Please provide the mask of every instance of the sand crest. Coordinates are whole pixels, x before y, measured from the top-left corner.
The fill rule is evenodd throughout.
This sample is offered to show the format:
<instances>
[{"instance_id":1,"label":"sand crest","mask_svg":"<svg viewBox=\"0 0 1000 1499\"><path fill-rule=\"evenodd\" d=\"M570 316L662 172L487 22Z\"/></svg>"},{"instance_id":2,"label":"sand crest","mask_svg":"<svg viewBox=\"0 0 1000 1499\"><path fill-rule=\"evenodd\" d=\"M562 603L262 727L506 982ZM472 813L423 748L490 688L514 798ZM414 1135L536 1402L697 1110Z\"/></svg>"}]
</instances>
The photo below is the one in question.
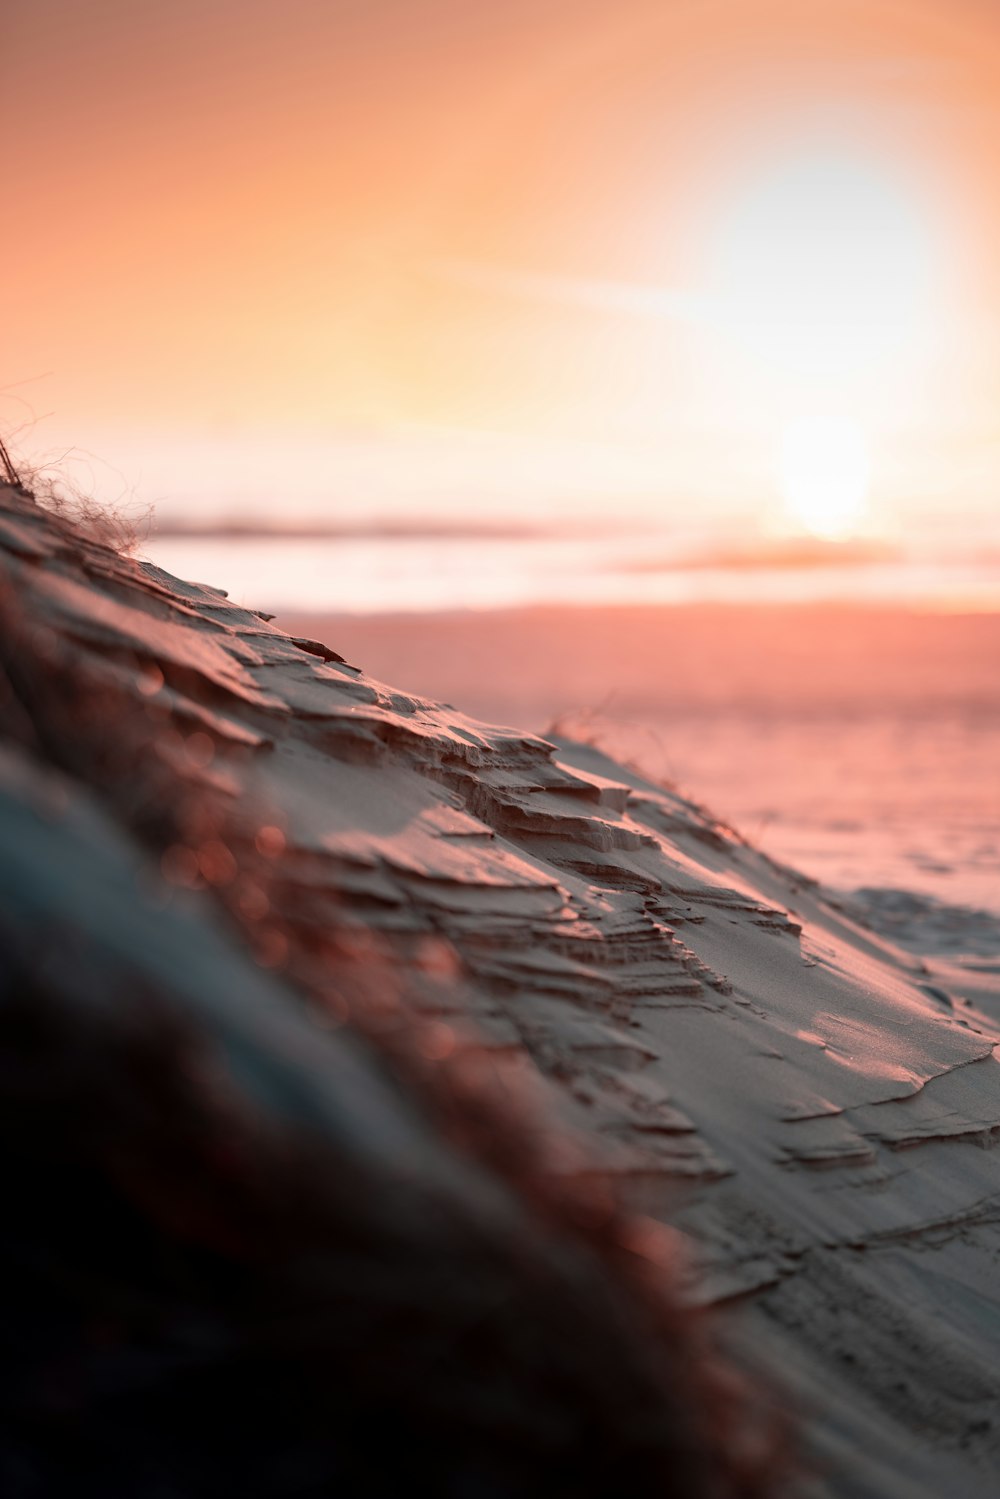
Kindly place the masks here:
<instances>
[{"instance_id":1,"label":"sand crest","mask_svg":"<svg viewBox=\"0 0 1000 1499\"><path fill-rule=\"evenodd\" d=\"M150 883L142 929L115 921L116 889L141 877L98 811L6 750L0 763L0 793L7 832L0 858L2 901L18 920L43 926L57 915L167 973L184 950L191 1008L222 1042L245 1085L303 1110L371 1154L447 1175L455 1166L436 1155L388 1089L359 1084L361 1061L310 1046L308 1021L274 1004L272 987L324 939L375 945L413 979L409 999L425 1015L428 1056L478 1047L533 1086L632 1207L689 1233L700 1270L693 1295L730 1304L747 1356L789 1383L806 1417L820 1494L970 1499L995 1492L1000 1386L1000 1184L992 1146L1000 1142L999 996L988 960L962 968L906 951L827 900L815 883L771 862L704 810L588 748L481 723L371 679L327 645L293 637L217 593L79 541L12 489L2 490L0 585L35 629L168 727L171 770L184 786L258 813L254 848L272 872L267 886L241 894L257 944L257 979L240 989L238 1015L205 994L226 994L224 942L185 943L185 923L200 886L236 882L240 857L216 828L193 858L184 840ZM560 1170L584 1169L571 1151ZM338 1024L336 995L325 1022Z\"/></svg>"}]
</instances>

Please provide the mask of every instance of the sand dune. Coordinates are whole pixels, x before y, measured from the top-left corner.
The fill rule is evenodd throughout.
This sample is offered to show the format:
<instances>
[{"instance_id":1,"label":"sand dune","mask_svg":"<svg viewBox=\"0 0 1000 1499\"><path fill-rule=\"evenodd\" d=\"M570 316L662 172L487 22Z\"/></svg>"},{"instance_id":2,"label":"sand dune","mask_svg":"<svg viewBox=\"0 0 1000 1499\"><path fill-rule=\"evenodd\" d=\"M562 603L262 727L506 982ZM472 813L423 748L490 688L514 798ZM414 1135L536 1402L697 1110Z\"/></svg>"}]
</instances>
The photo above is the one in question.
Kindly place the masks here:
<instances>
[{"instance_id":1,"label":"sand dune","mask_svg":"<svg viewBox=\"0 0 1000 1499\"><path fill-rule=\"evenodd\" d=\"M1000 1442L1000 1186L993 1146L1000 1143L1000 987L988 954L964 965L902 949L829 900L815 881L771 861L704 810L587 747L484 724L374 680L321 642L292 637L212 590L118 558L93 543L71 547L56 522L11 490L2 491L0 583L35 629L159 725L171 774L196 798L200 790L257 816L256 855L269 872L243 887L240 847L214 828L195 851L180 834L135 900L135 856L99 809L7 748L0 763L4 826L0 879L7 916L23 930L68 922L140 969L181 982L191 1013L220 1040L242 1085L350 1140L354 1149L448 1179L455 1169L357 1055L325 1044L341 1000L316 988L316 945L330 934L393 962L422 1021L429 1060L485 1046L499 1074L525 1080L579 1143L550 1169L604 1175L632 1208L691 1236L694 1298L731 1307L732 1335L748 1360L783 1383L806 1421L815 1495L967 1499L994 1493ZM234 977L226 936L191 926L202 886L238 890L257 964ZM275 999L285 980L313 992L312 1017Z\"/></svg>"},{"instance_id":2,"label":"sand dune","mask_svg":"<svg viewBox=\"0 0 1000 1499\"><path fill-rule=\"evenodd\" d=\"M845 892L876 885L919 893L950 905L983 909L1000 918L1000 779L996 775L1000 720L995 661L1000 658L1000 615L785 603L764 607L563 607L408 616L278 615L285 630L338 640L369 672L489 721L514 723L545 735L555 721L572 737L596 740L614 759L638 763L648 775L707 805L765 851ZM330 598L340 586L331 574Z\"/></svg>"}]
</instances>

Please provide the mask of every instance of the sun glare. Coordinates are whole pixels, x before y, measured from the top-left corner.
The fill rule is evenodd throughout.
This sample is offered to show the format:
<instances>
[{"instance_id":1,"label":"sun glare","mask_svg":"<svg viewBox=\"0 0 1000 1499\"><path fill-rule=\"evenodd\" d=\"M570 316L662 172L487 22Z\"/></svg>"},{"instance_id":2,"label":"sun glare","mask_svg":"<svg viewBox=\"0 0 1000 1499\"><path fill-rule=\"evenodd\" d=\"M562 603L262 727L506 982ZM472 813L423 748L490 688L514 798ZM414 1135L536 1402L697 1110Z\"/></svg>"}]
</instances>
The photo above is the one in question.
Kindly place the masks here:
<instances>
[{"instance_id":1,"label":"sun glare","mask_svg":"<svg viewBox=\"0 0 1000 1499\"><path fill-rule=\"evenodd\" d=\"M781 479L789 519L817 538L830 541L844 541L854 534L864 514L870 478L870 465L867 442L863 430L854 422L843 418L812 417L795 420L784 429L781 444Z\"/></svg>"},{"instance_id":2,"label":"sun glare","mask_svg":"<svg viewBox=\"0 0 1000 1499\"><path fill-rule=\"evenodd\" d=\"M854 154L815 149L800 152L751 178L731 199L717 226L709 291L719 325L758 359L791 375L837 381L894 354L904 353L928 332L934 293L936 250L930 215L903 176L882 163Z\"/></svg>"}]
</instances>

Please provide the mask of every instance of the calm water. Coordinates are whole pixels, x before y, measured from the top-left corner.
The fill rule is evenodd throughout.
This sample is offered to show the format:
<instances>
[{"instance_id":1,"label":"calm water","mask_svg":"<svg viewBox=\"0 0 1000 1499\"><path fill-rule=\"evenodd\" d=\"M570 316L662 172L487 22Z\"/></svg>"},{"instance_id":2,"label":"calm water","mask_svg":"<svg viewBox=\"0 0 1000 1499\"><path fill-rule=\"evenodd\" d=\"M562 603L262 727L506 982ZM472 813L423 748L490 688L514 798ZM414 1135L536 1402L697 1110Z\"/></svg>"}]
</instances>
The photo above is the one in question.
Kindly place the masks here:
<instances>
[{"instance_id":1,"label":"calm water","mask_svg":"<svg viewBox=\"0 0 1000 1499\"><path fill-rule=\"evenodd\" d=\"M495 608L544 603L758 603L842 599L932 603L936 606L1000 610L1000 557L974 562L955 557L946 567L928 558L854 565L770 566L679 565L678 556L706 556L693 532L681 543L631 524L622 530L571 537L504 538L438 537L298 539L152 537L144 546L147 557L177 576L210 582L252 606L369 613Z\"/></svg>"}]
</instances>

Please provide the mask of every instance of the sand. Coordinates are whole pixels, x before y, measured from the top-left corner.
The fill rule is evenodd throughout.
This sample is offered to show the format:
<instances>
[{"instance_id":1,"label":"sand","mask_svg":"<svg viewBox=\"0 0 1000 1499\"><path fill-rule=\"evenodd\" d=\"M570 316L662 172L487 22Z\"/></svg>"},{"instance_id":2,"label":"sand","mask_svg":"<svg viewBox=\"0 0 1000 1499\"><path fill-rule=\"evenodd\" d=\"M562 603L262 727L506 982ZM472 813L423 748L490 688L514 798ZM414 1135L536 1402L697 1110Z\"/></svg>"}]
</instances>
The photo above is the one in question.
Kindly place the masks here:
<instances>
[{"instance_id":1,"label":"sand","mask_svg":"<svg viewBox=\"0 0 1000 1499\"><path fill-rule=\"evenodd\" d=\"M561 607L427 615L358 616L280 613L282 627L335 639L374 673L491 721L512 722L545 734L555 720L566 734L595 740L617 760L626 760L708 806L764 850L847 893L865 886L910 891L948 905L992 912L993 942L1000 911L1000 692L994 663L1000 658L1000 616L854 604L801 606ZM970 926L964 913L955 928Z\"/></svg>"},{"instance_id":2,"label":"sand","mask_svg":"<svg viewBox=\"0 0 1000 1499\"><path fill-rule=\"evenodd\" d=\"M223 1044L242 1085L374 1154L447 1175L451 1170L357 1057L329 1045L324 1019L288 1003L281 986L295 972L297 937L337 928L396 956L441 1056L475 1044L531 1084L577 1142L560 1169L602 1173L634 1208L689 1235L696 1268L691 1297L730 1309L733 1336L801 1409L817 1471L808 1493L886 1499L975 1499L995 1492L1000 1439L1000 1183L993 1146L1000 1144L1000 959L930 957L888 940L806 875L772 861L703 808L582 744L487 724L378 681L337 656L338 643L292 637L218 593L92 546L74 546L28 499L0 490L0 584L31 620L146 712L162 710L176 775L254 813L275 874L261 911L257 977L235 997L225 978L233 960L222 937L194 926L202 884L233 878L219 849L207 847L197 877L179 857L151 871L98 809L8 750L0 763L0 891L6 909L41 931L68 922L145 972L182 972L187 1005Z\"/></svg>"}]
</instances>

